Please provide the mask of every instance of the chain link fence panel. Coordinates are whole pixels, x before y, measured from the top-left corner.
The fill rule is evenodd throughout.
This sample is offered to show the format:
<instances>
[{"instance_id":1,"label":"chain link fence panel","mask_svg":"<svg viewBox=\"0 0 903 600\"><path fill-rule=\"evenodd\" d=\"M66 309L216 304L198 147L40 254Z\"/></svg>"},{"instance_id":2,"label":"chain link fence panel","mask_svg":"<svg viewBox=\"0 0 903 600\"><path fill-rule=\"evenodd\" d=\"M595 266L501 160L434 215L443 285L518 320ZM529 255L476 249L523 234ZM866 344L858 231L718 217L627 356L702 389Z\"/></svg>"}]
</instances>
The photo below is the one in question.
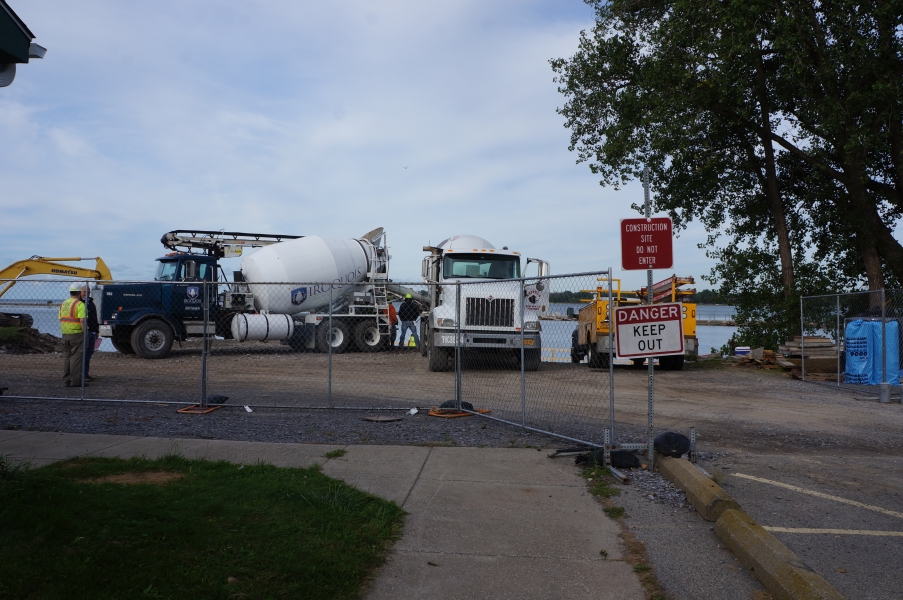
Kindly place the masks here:
<instances>
[{"instance_id":1,"label":"chain link fence panel","mask_svg":"<svg viewBox=\"0 0 903 600\"><path fill-rule=\"evenodd\" d=\"M6 395L24 398L62 398L243 406L352 409L372 412L445 407L472 409L491 419L597 445L602 443L611 408L609 362L580 352L575 337L578 314L595 291L607 285L607 272L528 279L447 283L443 286L385 281L385 285L351 287L317 283L263 283L191 281L120 282L88 286L97 316L97 334L85 332L81 352L90 347L87 387L65 386L59 307L68 298L71 281L19 280L0 301L0 387L7 387ZM319 308L289 315L293 306L316 294Z\"/></svg>"},{"instance_id":2,"label":"chain link fence panel","mask_svg":"<svg viewBox=\"0 0 903 600\"><path fill-rule=\"evenodd\" d=\"M799 366L804 380L829 384L870 394L878 394L882 400L888 401L891 387L897 387L895 394L900 395L901 336L903 324L903 290L875 290L840 294L805 297L801 298L801 327L804 333L779 349L791 363Z\"/></svg>"}]
</instances>

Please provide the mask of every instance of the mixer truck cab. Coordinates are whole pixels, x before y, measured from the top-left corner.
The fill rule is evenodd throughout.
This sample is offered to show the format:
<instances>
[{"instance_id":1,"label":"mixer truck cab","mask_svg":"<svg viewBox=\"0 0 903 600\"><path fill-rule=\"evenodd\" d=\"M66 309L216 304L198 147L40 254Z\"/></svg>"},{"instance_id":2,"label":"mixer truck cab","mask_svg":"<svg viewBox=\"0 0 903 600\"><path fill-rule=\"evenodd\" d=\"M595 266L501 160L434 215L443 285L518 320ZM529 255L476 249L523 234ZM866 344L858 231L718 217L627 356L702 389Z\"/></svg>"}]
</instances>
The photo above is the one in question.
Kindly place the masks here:
<instances>
[{"instance_id":1,"label":"mixer truck cab","mask_svg":"<svg viewBox=\"0 0 903 600\"><path fill-rule=\"evenodd\" d=\"M134 283L108 284L103 287L99 316L101 337L109 337L117 351L129 354L135 353L145 358L160 358L168 354L175 340L184 340L193 335L204 335L204 286L198 283L217 281L218 264L216 257L179 252L173 252L157 259L158 264L154 280L161 283ZM207 307L215 310L215 294L208 294ZM215 319L208 311L208 330L213 331Z\"/></svg>"},{"instance_id":2,"label":"mixer truck cab","mask_svg":"<svg viewBox=\"0 0 903 600\"><path fill-rule=\"evenodd\" d=\"M506 247L498 249L485 239L471 235L459 235L448 239L435 246L423 247L429 254L423 261L422 273L425 282L430 284L430 310L421 317L422 352L428 356L428 366L432 372L452 369L457 339L462 351L492 355L506 355L520 362L523 350L524 370L534 371L540 367L542 346L540 317L547 314L549 303L548 283L541 278L550 275L549 263L538 259L527 259L523 266L521 254ZM522 270L531 264L536 264L537 272L531 276Z\"/></svg>"}]
</instances>

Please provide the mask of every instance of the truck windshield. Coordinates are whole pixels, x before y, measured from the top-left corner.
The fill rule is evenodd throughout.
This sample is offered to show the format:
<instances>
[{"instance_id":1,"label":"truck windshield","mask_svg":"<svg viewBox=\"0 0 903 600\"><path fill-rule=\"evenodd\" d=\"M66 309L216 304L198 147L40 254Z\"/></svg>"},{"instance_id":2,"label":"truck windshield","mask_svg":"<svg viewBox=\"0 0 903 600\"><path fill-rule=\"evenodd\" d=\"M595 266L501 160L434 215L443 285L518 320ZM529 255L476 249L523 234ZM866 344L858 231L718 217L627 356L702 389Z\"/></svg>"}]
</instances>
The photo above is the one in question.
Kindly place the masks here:
<instances>
[{"instance_id":1,"label":"truck windshield","mask_svg":"<svg viewBox=\"0 0 903 600\"><path fill-rule=\"evenodd\" d=\"M476 278L499 279L514 279L520 277L519 265L520 265L519 257L503 256L488 254L456 254L454 255L445 255L443 263L443 273L445 278Z\"/></svg>"},{"instance_id":2,"label":"truck windshield","mask_svg":"<svg viewBox=\"0 0 903 600\"><path fill-rule=\"evenodd\" d=\"M157 272L154 279L156 281L173 281L176 277L178 265L178 261L171 261L169 262L160 262Z\"/></svg>"}]
</instances>

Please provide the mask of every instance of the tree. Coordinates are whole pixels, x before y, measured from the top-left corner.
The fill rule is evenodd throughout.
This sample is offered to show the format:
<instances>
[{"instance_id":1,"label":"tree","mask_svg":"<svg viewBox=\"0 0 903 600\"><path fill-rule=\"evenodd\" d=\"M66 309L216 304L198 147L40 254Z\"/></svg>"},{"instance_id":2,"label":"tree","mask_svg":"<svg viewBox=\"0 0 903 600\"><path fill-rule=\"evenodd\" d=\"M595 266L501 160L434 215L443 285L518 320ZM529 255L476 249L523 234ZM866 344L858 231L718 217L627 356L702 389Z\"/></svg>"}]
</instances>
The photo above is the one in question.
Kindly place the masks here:
<instances>
[{"instance_id":1,"label":"tree","mask_svg":"<svg viewBox=\"0 0 903 600\"><path fill-rule=\"evenodd\" d=\"M772 308L769 327L779 336L799 329L795 319L779 318L800 294L822 292L856 284L864 275L871 288L883 286L885 269L896 280L903 280L903 249L890 232L900 214L903 139L899 139L902 94L899 2L870 8L848 2L700 0L590 0L596 11L596 24L591 34L582 31L578 51L571 59L551 61L567 103L559 110L571 131L571 150L601 178L600 184L617 186L638 176L644 165L652 168L657 210L668 210L678 227L698 218L710 233L706 246L718 263L713 274L722 284L721 292L740 303L767 300ZM761 310L747 313L762 324Z\"/></svg>"}]
</instances>

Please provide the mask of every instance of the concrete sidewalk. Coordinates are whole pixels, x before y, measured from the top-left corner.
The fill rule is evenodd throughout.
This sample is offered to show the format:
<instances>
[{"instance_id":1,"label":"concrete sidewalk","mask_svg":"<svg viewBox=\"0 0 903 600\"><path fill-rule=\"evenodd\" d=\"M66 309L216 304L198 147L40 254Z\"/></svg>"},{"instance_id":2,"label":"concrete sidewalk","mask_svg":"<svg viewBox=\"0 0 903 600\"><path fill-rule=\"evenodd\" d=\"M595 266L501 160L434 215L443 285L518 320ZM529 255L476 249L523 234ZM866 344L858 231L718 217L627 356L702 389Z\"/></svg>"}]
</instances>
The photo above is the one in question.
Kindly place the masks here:
<instances>
[{"instance_id":1,"label":"concrete sidewalk","mask_svg":"<svg viewBox=\"0 0 903 600\"><path fill-rule=\"evenodd\" d=\"M642 600L646 597L632 566L625 561L617 523L605 516L596 500L590 495L571 460L554 461L533 449L466 448L398 446L337 446L53 433L0 430L0 455L39 466L77 455L158 457L170 453L196 458L252 464L260 461L284 467L307 467L321 463L325 474L401 505L408 513L402 538L394 545L388 561L373 582L367 599L477 598ZM330 460L323 455L341 447L347 454Z\"/></svg>"}]
</instances>

